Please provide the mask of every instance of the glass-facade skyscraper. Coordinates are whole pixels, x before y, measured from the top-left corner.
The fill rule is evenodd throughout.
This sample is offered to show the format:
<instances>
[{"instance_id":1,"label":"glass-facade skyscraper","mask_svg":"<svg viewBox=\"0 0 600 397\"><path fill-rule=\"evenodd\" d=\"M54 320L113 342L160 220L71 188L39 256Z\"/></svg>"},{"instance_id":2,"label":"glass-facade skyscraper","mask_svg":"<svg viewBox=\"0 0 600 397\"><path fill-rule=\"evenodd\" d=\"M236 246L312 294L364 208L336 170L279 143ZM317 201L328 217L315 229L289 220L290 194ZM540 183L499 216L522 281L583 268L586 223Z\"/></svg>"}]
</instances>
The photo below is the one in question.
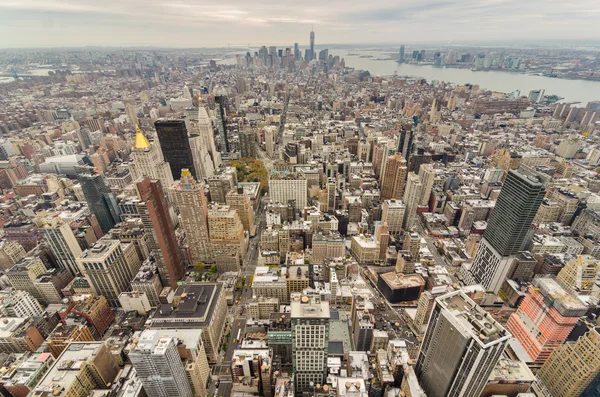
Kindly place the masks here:
<instances>
[{"instance_id":1,"label":"glass-facade skyscraper","mask_svg":"<svg viewBox=\"0 0 600 397\"><path fill-rule=\"evenodd\" d=\"M489 291L497 292L502 284L511 262L510 258L523 249L534 218L545 195L548 177L528 167L522 166L517 169L509 171L487 226L472 267L471 271L476 281Z\"/></svg>"},{"instance_id":2,"label":"glass-facade skyscraper","mask_svg":"<svg viewBox=\"0 0 600 397\"><path fill-rule=\"evenodd\" d=\"M189 169L193 176L197 179L196 171L194 165L193 157L187 131L184 120L178 119L160 119L155 122L155 126L163 155L165 161L169 163L172 175L174 180L178 180L182 169Z\"/></svg>"},{"instance_id":3,"label":"glass-facade skyscraper","mask_svg":"<svg viewBox=\"0 0 600 397\"><path fill-rule=\"evenodd\" d=\"M88 166L76 166L75 170L84 195L91 213L94 214L103 233L106 233L115 226L114 225L120 221L118 205L117 201L110 189L106 184L102 175L96 171L94 167Z\"/></svg>"}]
</instances>

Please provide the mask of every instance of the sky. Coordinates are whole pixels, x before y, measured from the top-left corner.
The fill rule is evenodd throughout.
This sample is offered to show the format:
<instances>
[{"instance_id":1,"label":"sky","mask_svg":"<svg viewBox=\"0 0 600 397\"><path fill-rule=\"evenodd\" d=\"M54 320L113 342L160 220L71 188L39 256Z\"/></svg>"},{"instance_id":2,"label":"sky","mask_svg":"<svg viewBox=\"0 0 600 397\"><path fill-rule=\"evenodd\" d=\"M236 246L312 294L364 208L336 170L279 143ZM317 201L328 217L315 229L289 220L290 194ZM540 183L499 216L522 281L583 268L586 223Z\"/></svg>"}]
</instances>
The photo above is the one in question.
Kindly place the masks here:
<instances>
[{"instance_id":1,"label":"sky","mask_svg":"<svg viewBox=\"0 0 600 397\"><path fill-rule=\"evenodd\" d=\"M219 1L191 0L0 0L0 48L95 46L215 47L230 46L290 45L297 41L301 46L308 46L310 29L314 26L317 44L345 44L454 43L482 41L565 40L600 40L600 3L596 0L375 0L359 2L344 0L232 0Z\"/></svg>"}]
</instances>

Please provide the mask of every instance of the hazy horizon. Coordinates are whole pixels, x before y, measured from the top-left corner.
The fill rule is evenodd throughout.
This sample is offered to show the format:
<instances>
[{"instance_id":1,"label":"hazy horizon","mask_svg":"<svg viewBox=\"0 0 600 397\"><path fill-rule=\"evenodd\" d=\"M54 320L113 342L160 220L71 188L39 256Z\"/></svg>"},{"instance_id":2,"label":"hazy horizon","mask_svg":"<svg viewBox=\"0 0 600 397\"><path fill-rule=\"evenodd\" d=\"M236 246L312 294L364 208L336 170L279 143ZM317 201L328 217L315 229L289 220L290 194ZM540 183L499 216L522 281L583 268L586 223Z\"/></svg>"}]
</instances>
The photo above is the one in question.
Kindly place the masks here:
<instances>
[{"instance_id":1,"label":"hazy horizon","mask_svg":"<svg viewBox=\"0 0 600 397\"><path fill-rule=\"evenodd\" d=\"M354 4L336 0L325 3L312 0L290 4L266 0L233 1L214 3L177 0L167 3L155 1L127 0L123 2L109 0L99 3L89 0L29 0L25 2L14 0L0 0L0 48L147 47L172 48L221 48L229 46L243 48L264 45L289 45L297 41L303 47L308 45L310 29L314 26L317 44L348 45L440 44L465 45L492 43L526 42L532 45L537 41L554 42L600 43L600 31L595 23L600 15L600 8L593 0L579 0L575 4L556 1L536 0L523 1L509 0L405 0L398 2L387 0Z\"/></svg>"}]
</instances>

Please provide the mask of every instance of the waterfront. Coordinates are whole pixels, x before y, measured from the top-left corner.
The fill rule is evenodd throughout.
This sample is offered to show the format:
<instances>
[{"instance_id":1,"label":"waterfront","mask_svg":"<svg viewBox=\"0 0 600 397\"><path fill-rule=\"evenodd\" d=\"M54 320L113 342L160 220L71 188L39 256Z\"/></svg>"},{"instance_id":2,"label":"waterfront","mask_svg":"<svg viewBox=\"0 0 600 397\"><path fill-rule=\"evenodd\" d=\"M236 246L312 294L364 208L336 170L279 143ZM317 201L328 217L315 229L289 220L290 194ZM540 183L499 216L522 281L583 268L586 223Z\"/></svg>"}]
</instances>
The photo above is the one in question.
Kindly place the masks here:
<instances>
[{"instance_id":1,"label":"waterfront","mask_svg":"<svg viewBox=\"0 0 600 397\"><path fill-rule=\"evenodd\" d=\"M508 93L518 90L525 96L532 90L539 89L544 89L548 95L557 95L564 98L560 102L580 102L584 106L587 102L600 100L600 81L561 79L516 72L492 71L473 71L469 69L449 68L442 68L429 65L399 64L393 60L377 60L377 58L389 58L389 51L370 51L354 49L333 49L329 50L330 54L344 58L347 66L357 69L367 70L373 75L392 75L396 72L400 76L406 76L421 77L429 81L435 80L460 84L474 84L486 89ZM219 62L223 64L236 64L235 56ZM360 57L369 55L373 58Z\"/></svg>"}]
</instances>

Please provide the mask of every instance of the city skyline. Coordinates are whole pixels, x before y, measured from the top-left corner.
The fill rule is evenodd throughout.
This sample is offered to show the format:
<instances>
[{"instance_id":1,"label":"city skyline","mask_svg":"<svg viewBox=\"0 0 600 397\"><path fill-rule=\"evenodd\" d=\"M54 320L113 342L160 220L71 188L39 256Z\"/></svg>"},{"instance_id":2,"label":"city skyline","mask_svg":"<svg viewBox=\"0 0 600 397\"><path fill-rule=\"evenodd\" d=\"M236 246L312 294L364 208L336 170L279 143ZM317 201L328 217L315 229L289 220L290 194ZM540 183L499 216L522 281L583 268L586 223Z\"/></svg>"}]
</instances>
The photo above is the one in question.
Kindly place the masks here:
<instances>
[{"instance_id":1,"label":"city skyline","mask_svg":"<svg viewBox=\"0 0 600 397\"><path fill-rule=\"evenodd\" d=\"M339 2L324 4L314 0L291 6L267 2L232 2L221 4L197 4L184 0L168 4L150 4L132 0L122 3L104 3L100 6L91 2L75 2L71 0L51 0L22 3L12 1L0 3L0 48L94 46L222 47L264 44L268 45L299 42L303 48L309 45L308 33L313 25L316 33L316 43L365 44L436 42L446 43L471 41L475 35L479 41L514 40L600 40L600 34L593 35L595 18L599 12L591 0L580 0L577 8L558 2L496 0L487 4L471 1L404 1L400 3L381 1L368 5L353 5L349 12L346 3Z\"/></svg>"}]
</instances>

